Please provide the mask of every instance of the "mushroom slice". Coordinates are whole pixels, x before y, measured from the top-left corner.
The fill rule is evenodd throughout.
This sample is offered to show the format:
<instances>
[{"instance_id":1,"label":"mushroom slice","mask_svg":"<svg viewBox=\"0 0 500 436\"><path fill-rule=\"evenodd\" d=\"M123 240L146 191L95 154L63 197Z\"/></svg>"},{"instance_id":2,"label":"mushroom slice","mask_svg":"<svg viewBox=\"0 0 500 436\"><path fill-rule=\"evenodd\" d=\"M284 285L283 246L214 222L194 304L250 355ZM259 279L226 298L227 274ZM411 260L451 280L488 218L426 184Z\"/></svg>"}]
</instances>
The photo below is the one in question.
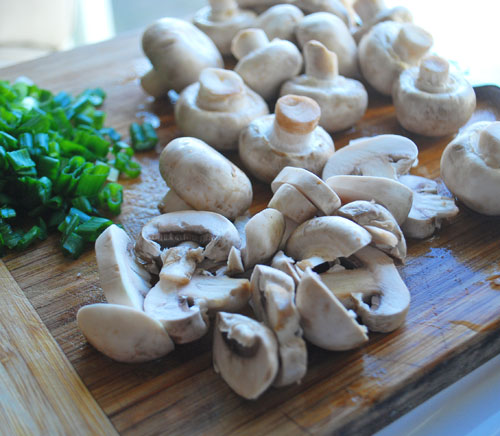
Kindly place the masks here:
<instances>
[{"instance_id":1,"label":"mushroom slice","mask_svg":"<svg viewBox=\"0 0 500 436\"><path fill-rule=\"evenodd\" d=\"M294 260L290 257L286 256L283 251L278 251L273 258L271 263L271 267L281 271L292 277L292 278L297 286L300 281L302 274L302 270L296 267Z\"/></svg>"},{"instance_id":2,"label":"mushroom slice","mask_svg":"<svg viewBox=\"0 0 500 436\"><path fill-rule=\"evenodd\" d=\"M245 270L241 255L241 251L233 246L230 251L228 257L227 268L226 273L229 275L242 274Z\"/></svg>"},{"instance_id":3,"label":"mushroom slice","mask_svg":"<svg viewBox=\"0 0 500 436\"><path fill-rule=\"evenodd\" d=\"M316 207L296 188L290 184L284 183L276 190L267 207L278 210L286 217L297 223L301 223L313 217L317 211Z\"/></svg>"},{"instance_id":4,"label":"mushroom slice","mask_svg":"<svg viewBox=\"0 0 500 436\"><path fill-rule=\"evenodd\" d=\"M159 211L163 214L171 212L187 210L193 210L194 208L187 203L176 193L174 189L170 188L169 189L158 205Z\"/></svg>"},{"instance_id":5,"label":"mushroom slice","mask_svg":"<svg viewBox=\"0 0 500 436\"><path fill-rule=\"evenodd\" d=\"M372 272L375 281L379 286L381 293L380 295L372 295L369 303L364 302L362 294L354 294L357 315L361 317L362 322L367 326L369 330L376 332L390 332L398 328L404 321L409 308L410 300L410 294L397 269L394 264L393 260L381 251L373 247L368 246L357 252L354 256L358 259Z\"/></svg>"},{"instance_id":6,"label":"mushroom slice","mask_svg":"<svg viewBox=\"0 0 500 436\"><path fill-rule=\"evenodd\" d=\"M406 256L407 249L406 242L400 227L390 212L384 207L373 202L361 200L345 204L337 212L339 215L352 220L366 229L372 235L372 244L383 251L403 262Z\"/></svg>"},{"instance_id":7,"label":"mushroom slice","mask_svg":"<svg viewBox=\"0 0 500 436\"><path fill-rule=\"evenodd\" d=\"M281 170L271 184L271 188L274 193L284 184L290 184L298 190L325 215L330 215L339 208L341 203L338 196L326 183L313 173L303 168L293 167L287 166Z\"/></svg>"},{"instance_id":8,"label":"mushroom slice","mask_svg":"<svg viewBox=\"0 0 500 436\"><path fill-rule=\"evenodd\" d=\"M325 181L340 197L343 204L358 200L374 201L388 209L394 217L400 226L407 218L412 205L413 193L410 188L397 181L383 177L362 176L354 175L340 175L330 177Z\"/></svg>"},{"instance_id":9,"label":"mushroom slice","mask_svg":"<svg viewBox=\"0 0 500 436\"><path fill-rule=\"evenodd\" d=\"M214 331L213 360L214 369L236 393L247 399L257 399L273 382L279 369L278 348L276 337L268 327L243 315L220 312L216 316L216 323Z\"/></svg>"},{"instance_id":10,"label":"mushroom slice","mask_svg":"<svg viewBox=\"0 0 500 436\"><path fill-rule=\"evenodd\" d=\"M404 136L388 134L371 137L361 138L350 142L348 145L336 151L329 159L325 165L322 175L323 179L325 180L332 176L341 175L356 175L385 177L393 179L397 179L399 175L408 173L411 167L414 166L418 155L418 149L414 142Z\"/></svg>"},{"instance_id":11,"label":"mushroom slice","mask_svg":"<svg viewBox=\"0 0 500 436\"><path fill-rule=\"evenodd\" d=\"M314 344L324 349L337 351L346 350L358 347L368 340L367 329L356 321L356 314L351 310L347 310L338 299L325 285L317 274L310 269L306 269L297 289L296 300L297 307L301 317L301 322L305 338Z\"/></svg>"},{"instance_id":12,"label":"mushroom slice","mask_svg":"<svg viewBox=\"0 0 500 436\"><path fill-rule=\"evenodd\" d=\"M403 231L406 236L411 238L424 239L431 236L435 231L441 227L442 220L452 218L457 215L459 211L453 199L449 197L438 195L438 186L436 182L423 177L411 175L400 176L399 181L409 187L413 192L413 203L408 217L402 226Z\"/></svg>"},{"instance_id":13,"label":"mushroom slice","mask_svg":"<svg viewBox=\"0 0 500 436\"><path fill-rule=\"evenodd\" d=\"M124 230L113 224L103 231L96 240L95 244L96 256L100 282L105 296L108 302L121 305L128 306L141 310L143 309L144 297L151 288L150 282L151 278L150 274L139 264L135 261L135 257L133 253L133 242L128 236Z\"/></svg>"},{"instance_id":14,"label":"mushroom slice","mask_svg":"<svg viewBox=\"0 0 500 436\"><path fill-rule=\"evenodd\" d=\"M226 261L230 250L234 246L238 248L240 244L240 238L238 232L232 223L222 215L213 212L201 211L178 211L158 216L147 222L143 228L135 246L135 252L148 266L151 272L158 273L161 265L160 254L164 248L174 246L183 241L193 241L204 247L203 254L206 258L217 262Z\"/></svg>"},{"instance_id":15,"label":"mushroom slice","mask_svg":"<svg viewBox=\"0 0 500 436\"><path fill-rule=\"evenodd\" d=\"M300 326L300 317L294 302L295 292L295 285L293 279L285 273L270 267L258 264L254 269L251 278L252 306L258 319L263 322L274 331L278 340L279 348L280 368L274 382L274 386L283 386L300 382L307 370L307 351Z\"/></svg>"},{"instance_id":16,"label":"mushroom slice","mask_svg":"<svg viewBox=\"0 0 500 436\"><path fill-rule=\"evenodd\" d=\"M161 324L143 312L134 308L115 304L99 303L85 306L79 309L77 316L78 327L89 342L100 352L117 361L130 363L154 360L167 354L174 349L174 345L168 334Z\"/></svg>"},{"instance_id":17,"label":"mushroom slice","mask_svg":"<svg viewBox=\"0 0 500 436\"><path fill-rule=\"evenodd\" d=\"M167 249L160 254L163 265L160 274L160 278L168 280L179 285L186 285L190 280L196 268L197 264L203 260L203 248L198 246L196 243L190 241L181 243L177 246Z\"/></svg>"},{"instance_id":18,"label":"mushroom slice","mask_svg":"<svg viewBox=\"0 0 500 436\"><path fill-rule=\"evenodd\" d=\"M371 236L364 228L353 222L345 218L336 216L330 216L326 217L318 217L307 221L299 226L292 234L288 240L285 252L295 260L314 259L317 264L327 261L332 261L340 257L348 257L363 247L371 242Z\"/></svg>"}]
</instances>

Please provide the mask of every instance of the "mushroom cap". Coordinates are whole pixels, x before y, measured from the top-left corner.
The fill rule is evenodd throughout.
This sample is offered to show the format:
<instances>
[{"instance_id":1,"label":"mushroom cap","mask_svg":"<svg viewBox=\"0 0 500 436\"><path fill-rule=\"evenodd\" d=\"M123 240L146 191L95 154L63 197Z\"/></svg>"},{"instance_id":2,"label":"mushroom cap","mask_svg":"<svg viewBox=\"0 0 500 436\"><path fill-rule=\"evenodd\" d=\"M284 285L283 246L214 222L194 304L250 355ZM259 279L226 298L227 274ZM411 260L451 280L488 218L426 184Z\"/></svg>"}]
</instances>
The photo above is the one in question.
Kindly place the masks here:
<instances>
[{"instance_id":1,"label":"mushroom cap","mask_svg":"<svg viewBox=\"0 0 500 436\"><path fill-rule=\"evenodd\" d=\"M350 16L344 4L341 0L295 0L295 4L307 14L310 14L320 12L327 12L335 15L338 17L348 26L350 25Z\"/></svg>"},{"instance_id":2,"label":"mushroom cap","mask_svg":"<svg viewBox=\"0 0 500 436\"><path fill-rule=\"evenodd\" d=\"M313 257L319 257L326 261L332 261L340 257L348 257L363 247L371 242L371 236L364 228L353 222L345 218L337 216L327 216L323 217L317 217L307 221L298 226L289 238L286 247L286 254L296 260L301 260Z\"/></svg>"},{"instance_id":3,"label":"mushroom cap","mask_svg":"<svg viewBox=\"0 0 500 436\"><path fill-rule=\"evenodd\" d=\"M130 363L150 361L165 355L174 349L174 345L168 334L161 324L141 311L134 308L115 304L99 303L85 306L79 309L77 316L78 327L89 342L100 352L117 361Z\"/></svg>"},{"instance_id":4,"label":"mushroom cap","mask_svg":"<svg viewBox=\"0 0 500 436\"><path fill-rule=\"evenodd\" d=\"M328 160L323 170L322 177L325 180L332 176L341 175L356 175L385 177L395 179L400 175L408 173L411 167L415 164L418 154L418 149L413 141L403 136L390 134L385 134L372 137L361 138L350 142L348 145L336 151Z\"/></svg>"},{"instance_id":5,"label":"mushroom cap","mask_svg":"<svg viewBox=\"0 0 500 436\"><path fill-rule=\"evenodd\" d=\"M199 139L187 137L175 138L165 147L160 156L160 172L169 187L188 204L195 210L206 210L219 213L230 219L243 214L251 205L253 193L251 183L247 176L235 165L217 151Z\"/></svg>"},{"instance_id":6,"label":"mushroom cap","mask_svg":"<svg viewBox=\"0 0 500 436\"><path fill-rule=\"evenodd\" d=\"M302 11L297 6L290 4L278 4L271 7L261 14L256 21L256 27L261 28L266 34L269 40L276 38L293 42L295 41L295 29L298 23L303 19L304 15Z\"/></svg>"},{"instance_id":7,"label":"mushroom cap","mask_svg":"<svg viewBox=\"0 0 500 436\"><path fill-rule=\"evenodd\" d=\"M268 114L269 110L265 101L256 93L244 84L240 76L233 71L213 68L202 70L199 81L185 88L179 97L175 106L175 116L176 124L184 135L198 138L215 148L219 150L233 150L237 149L240 131L254 119L260 116ZM205 104L208 99L208 105Z\"/></svg>"},{"instance_id":8,"label":"mushroom cap","mask_svg":"<svg viewBox=\"0 0 500 436\"><path fill-rule=\"evenodd\" d=\"M316 40L320 42L329 50L337 54L339 66L339 72L342 76L353 77L358 76L357 57L357 46L347 26L340 18L333 14L326 12L318 12L306 16L297 27L296 32L297 39L301 48L310 40Z\"/></svg>"},{"instance_id":9,"label":"mushroom cap","mask_svg":"<svg viewBox=\"0 0 500 436\"><path fill-rule=\"evenodd\" d=\"M441 176L446 185L456 197L471 209L482 214L496 216L500 215L500 198L498 194L500 183L500 143L499 122L476 122L465 129L454 138L446 147L441 158Z\"/></svg>"},{"instance_id":10,"label":"mushroom cap","mask_svg":"<svg viewBox=\"0 0 500 436\"><path fill-rule=\"evenodd\" d=\"M431 137L443 136L455 133L470 118L476 107L476 98L474 90L468 81L457 71L448 73L446 60L446 71L439 88L433 92L422 87L419 83L423 68L427 68L442 69L441 62L436 62L441 58L429 57L422 60L420 67L414 67L404 70L394 84L392 95L398 121L408 131Z\"/></svg>"},{"instance_id":11,"label":"mushroom cap","mask_svg":"<svg viewBox=\"0 0 500 436\"><path fill-rule=\"evenodd\" d=\"M229 386L238 394L247 399L257 399L273 382L279 369L278 346L276 338L272 331L263 324L240 314L231 314L223 312L218 312L216 318L216 324L214 330L213 355L213 363L215 371L219 373Z\"/></svg>"},{"instance_id":12,"label":"mushroom cap","mask_svg":"<svg viewBox=\"0 0 500 436\"><path fill-rule=\"evenodd\" d=\"M96 257L100 281L102 289L107 300L110 303L133 307L139 310L143 309L144 296L151 288L150 282L151 278L150 274L139 264L135 260L135 256L133 253L133 242L124 231L114 223L100 234L95 243Z\"/></svg>"},{"instance_id":13,"label":"mushroom cap","mask_svg":"<svg viewBox=\"0 0 500 436\"><path fill-rule=\"evenodd\" d=\"M223 67L223 60L215 45L210 38L189 22L179 19L169 17L160 19L149 26L145 31L142 37L142 43L143 51L150 60L154 69L164 86L166 91L173 89L178 92L197 80L201 71L208 67Z\"/></svg>"}]
</instances>

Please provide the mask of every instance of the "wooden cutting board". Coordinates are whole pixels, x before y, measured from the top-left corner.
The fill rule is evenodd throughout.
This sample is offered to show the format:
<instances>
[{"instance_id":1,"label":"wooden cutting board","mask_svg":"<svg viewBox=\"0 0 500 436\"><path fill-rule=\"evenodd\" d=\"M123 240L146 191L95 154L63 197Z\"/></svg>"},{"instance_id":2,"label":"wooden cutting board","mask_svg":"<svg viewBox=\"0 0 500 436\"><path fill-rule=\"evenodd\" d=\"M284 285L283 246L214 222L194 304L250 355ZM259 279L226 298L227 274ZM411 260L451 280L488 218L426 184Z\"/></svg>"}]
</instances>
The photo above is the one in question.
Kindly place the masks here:
<instances>
[{"instance_id":1,"label":"wooden cutting board","mask_svg":"<svg viewBox=\"0 0 500 436\"><path fill-rule=\"evenodd\" d=\"M371 434L500 352L500 287L493 284L500 271L500 219L481 216L460 205L460 215L432 238L422 241L409 241L407 263L399 269L412 294L412 301L406 324L391 334L371 334L369 344L350 352L328 352L309 345L309 370L300 385L270 390L255 401L246 401L234 394L212 369L210 336L180 347L165 358L145 364L119 364L107 358L90 347L76 327L75 314L82 305L103 301L92 249L75 262L65 259L60 253L55 236L23 253L12 253L4 257L0 269L0 411L0 434L112 434L116 429L119 433L144 435L159 434L181 435L200 434ZM137 80L149 67L140 50L140 33L133 33L105 43L89 46L0 70L0 79L12 80L23 74L49 90L77 93L88 87L102 87L108 95L104 108L108 115L107 123L126 136L129 124L153 113L162 121L158 130L161 146L180 134L174 124L170 100L154 101L142 92ZM156 205L166 190L156 167L159 150L137 156L144 168L140 180L126 182L126 201L121 219L127 230L135 236L145 220L157 214ZM338 149L352 138L387 133L407 134L398 126L390 100L371 95L369 112L355 128L333 136ZM413 173L437 179L441 152L451 138L429 139L410 135L420 148L419 165ZM478 89L478 108L470 121L500 119L500 89L491 87ZM252 213L264 207L270 197L269 187L256 183Z\"/></svg>"}]
</instances>

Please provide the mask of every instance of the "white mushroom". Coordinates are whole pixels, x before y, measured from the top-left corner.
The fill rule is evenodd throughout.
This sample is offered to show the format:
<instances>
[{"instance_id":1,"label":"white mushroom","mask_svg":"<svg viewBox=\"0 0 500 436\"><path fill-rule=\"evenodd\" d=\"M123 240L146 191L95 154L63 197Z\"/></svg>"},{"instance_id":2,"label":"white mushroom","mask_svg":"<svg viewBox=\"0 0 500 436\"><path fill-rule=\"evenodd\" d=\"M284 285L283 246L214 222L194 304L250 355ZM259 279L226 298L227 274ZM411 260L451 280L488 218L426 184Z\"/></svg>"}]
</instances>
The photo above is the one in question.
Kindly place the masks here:
<instances>
[{"instance_id":1,"label":"white mushroom","mask_svg":"<svg viewBox=\"0 0 500 436\"><path fill-rule=\"evenodd\" d=\"M177 285L186 285L190 281L192 276L195 271L198 264L203 261L203 248L198 245L198 243L191 241L185 241L173 247L168 248L161 252L160 257L162 262L162 266L160 274L160 279L165 279Z\"/></svg>"},{"instance_id":2,"label":"white mushroom","mask_svg":"<svg viewBox=\"0 0 500 436\"><path fill-rule=\"evenodd\" d=\"M269 40L276 38L293 42L295 41L295 29L298 23L303 19L304 15L300 9L294 5L290 4L280 4L273 6L264 12L257 18L255 26L263 30L266 34Z\"/></svg>"},{"instance_id":3,"label":"white mushroom","mask_svg":"<svg viewBox=\"0 0 500 436\"><path fill-rule=\"evenodd\" d=\"M402 72L392 89L392 95L398 121L404 128L412 132L431 137L448 135L457 132L460 127L465 124L475 110L476 104L475 92L469 82L457 71L453 72L449 71L449 64L445 59L435 56L429 56L421 60L420 67L415 66Z\"/></svg>"},{"instance_id":4,"label":"white mushroom","mask_svg":"<svg viewBox=\"0 0 500 436\"><path fill-rule=\"evenodd\" d=\"M319 41L329 50L337 54L338 60L338 71L343 76L350 77L354 77L358 76L357 58L357 46L349 30L344 22L337 16L327 12L318 12L305 17L298 26L296 30L297 39L302 49L308 41L313 40Z\"/></svg>"},{"instance_id":5,"label":"white mushroom","mask_svg":"<svg viewBox=\"0 0 500 436\"><path fill-rule=\"evenodd\" d=\"M406 237L412 238L423 239L431 236L436 230L440 228L443 220L452 218L457 215L459 211L453 199L438 194L438 186L435 181L422 177L411 175L403 175L398 180L413 190L413 200L412 207L408 216L402 226L402 229Z\"/></svg>"},{"instance_id":6,"label":"white mushroom","mask_svg":"<svg viewBox=\"0 0 500 436\"><path fill-rule=\"evenodd\" d=\"M216 323L214 331L213 354L213 364L215 370L237 394L247 399L257 399L273 382L279 369L278 344L275 336L269 328L254 320L239 314L231 314L223 312L219 312L216 317Z\"/></svg>"},{"instance_id":7,"label":"white mushroom","mask_svg":"<svg viewBox=\"0 0 500 436\"><path fill-rule=\"evenodd\" d=\"M223 67L223 60L218 50L210 38L190 23L183 20L172 18L163 18L150 25L143 34L142 41L143 51L153 64L153 69L141 78L141 85L145 91L155 97L163 96L171 89L179 92L198 79L199 75L204 68L211 67Z\"/></svg>"},{"instance_id":8,"label":"white mushroom","mask_svg":"<svg viewBox=\"0 0 500 436\"><path fill-rule=\"evenodd\" d=\"M253 11L239 9L236 0L209 0L209 5L197 11L193 17L193 24L209 36L223 55L231 55L231 43L232 39L237 32L242 29L248 28L253 26L257 15Z\"/></svg>"},{"instance_id":9,"label":"white mushroom","mask_svg":"<svg viewBox=\"0 0 500 436\"><path fill-rule=\"evenodd\" d=\"M283 82L299 73L302 67L302 55L294 44L286 40L275 39L270 42L262 29L247 29L239 32L232 41L232 53L239 60L234 69L242 78L246 84L266 100L272 100L276 97Z\"/></svg>"},{"instance_id":10,"label":"white mushroom","mask_svg":"<svg viewBox=\"0 0 500 436\"><path fill-rule=\"evenodd\" d=\"M273 6L280 4L286 4L295 3L296 0L237 0L240 7L254 10L260 13L264 11Z\"/></svg>"},{"instance_id":11,"label":"white mushroom","mask_svg":"<svg viewBox=\"0 0 500 436\"><path fill-rule=\"evenodd\" d=\"M319 124L329 132L336 132L350 127L362 118L366 110L368 102L368 95L363 85L356 80L343 77L338 74L337 56L318 41L311 40L307 42L303 48L306 68L306 73L285 82L280 91L281 95L291 94L302 95L312 98L318 103L321 109L321 116Z\"/></svg>"},{"instance_id":12,"label":"white mushroom","mask_svg":"<svg viewBox=\"0 0 500 436\"><path fill-rule=\"evenodd\" d=\"M113 224L100 234L95 243L96 257L100 282L107 302L132 307L143 311L143 305L144 297L151 288L151 276L141 265L136 262L133 250L133 242L128 236L124 230Z\"/></svg>"},{"instance_id":13,"label":"white mushroom","mask_svg":"<svg viewBox=\"0 0 500 436\"><path fill-rule=\"evenodd\" d=\"M411 167L417 163L418 149L414 142L404 136L389 134L375 136L357 139L352 141L346 146L336 151L329 159L325 165L322 176L325 180L332 176L341 175L355 175L385 177L395 179L400 175L408 173Z\"/></svg>"},{"instance_id":14,"label":"white mushroom","mask_svg":"<svg viewBox=\"0 0 500 436\"><path fill-rule=\"evenodd\" d=\"M380 93L390 96L394 84L404 69L417 65L433 44L432 36L427 32L414 24L385 21L374 26L361 40L358 54L361 71L367 82Z\"/></svg>"},{"instance_id":15,"label":"white mushroom","mask_svg":"<svg viewBox=\"0 0 500 436\"><path fill-rule=\"evenodd\" d=\"M297 307L301 317L301 325L304 331L305 338L319 347L329 350L347 350L358 347L368 340L367 329L356 321L356 314L351 310L347 310L333 293L327 288L318 275L308 268L304 273L297 289L296 300Z\"/></svg>"},{"instance_id":16,"label":"white mushroom","mask_svg":"<svg viewBox=\"0 0 500 436\"><path fill-rule=\"evenodd\" d=\"M279 270L285 273L291 277L295 283L297 286L303 273L301 269L295 266L295 261L290 257L285 255L283 251L278 251L273 258L271 263L271 267L275 269Z\"/></svg>"},{"instance_id":17,"label":"white mushroom","mask_svg":"<svg viewBox=\"0 0 500 436\"><path fill-rule=\"evenodd\" d=\"M268 204L268 207L278 210L286 217L299 224L315 216L317 209L300 191L293 186L287 183L284 183L279 186Z\"/></svg>"},{"instance_id":18,"label":"white mushroom","mask_svg":"<svg viewBox=\"0 0 500 436\"><path fill-rule=\"evenodd\" d=\"M240 76L233 71L213 68L209 68L202 71L199 81L188 86L180 95L175 106L175 116L176 124L184 135L198 138L219 150L232 150L237 148L240 131L254 119L260 116L268 114L269 110L264 100L256 93L246 86Z\"/></svg>"},{"instance_id":19,"label":"white mushroom","mask_svg":"<svg viewBox=\"0 0 500 436\"><path fill-rule=\"evenodd\" d=\"M170 189L162 203L161 213L173 212L180 202L175 197L181 197L182 201L193 209L219 213L230 219L244 214L251 204L253 194L251 182L243 172L225 157L202 141L195 138L183 137L172 140L162 151L159 164L160 172Z\"/></svg>"},{"instance_id":20,"label":"white mushroom","mask_svg":"<svg viewBox=\"0 0 500 436\"><path fill-rule=\"evenodd\" d=\"M295 0L295 4L307 14L310 14L320 12L326 12L334 14L338 17L348 26L351 24L351 21L349 13L343 1L339 0Z\"/></svg>"},{"instance_id":21,"label":"white mushroom","mask_svg":"<svg viewBox=\"0 0 500 436\"><path fill-rule=\"evenodd\" d=\"M241 133L239 143L239 154L243 163L253 175L269 184L285 166L299 167L307 169L315 174L319 174L328 158L332 155L335 149L333 141L323 128L317 126L320 116L320 109L317 103L308 97L288 95L280 98L276 103L275 114L266 116L256 119Z\"/></svg>"},{"instance_id":22,"label":"white mushroom","mask_svg":"<svg viewBox=\"0 0 500 436\"><path fill-rule=\"evenodd\" d=\"M77 316L78 327L90 343L103 354L117 361L130 363L154 360L167 354L174 349L174 344L161 324L141 311L134 308L120 305L99 303L85 306L79 309Z\"/></svg>"},{"instance_id":23,"label":"white mushroom","mask_svg":"<svg viewBox=\"0 0 500 436\"><path fill-rule=\"evenodd\" d=\"M441 158L441 176L446 185L457 198L470 208L482 214L496 216L500 215L500 198L499 194L500 178L500 122L485 122L474 123L465 129L452 141L446 147Z\"/></svg>"}]
</instances>

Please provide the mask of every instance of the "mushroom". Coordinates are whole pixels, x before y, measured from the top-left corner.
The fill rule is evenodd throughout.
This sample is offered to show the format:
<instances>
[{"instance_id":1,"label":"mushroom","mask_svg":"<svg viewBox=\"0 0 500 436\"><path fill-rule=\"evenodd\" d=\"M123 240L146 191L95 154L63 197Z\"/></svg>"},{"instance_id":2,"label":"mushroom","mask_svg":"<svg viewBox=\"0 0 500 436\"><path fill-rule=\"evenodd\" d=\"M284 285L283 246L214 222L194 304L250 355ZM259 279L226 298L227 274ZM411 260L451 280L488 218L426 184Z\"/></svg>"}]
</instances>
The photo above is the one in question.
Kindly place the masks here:
<instances>
[{"instance_id":1,"label":"mushroom","mask_svg":"<svg viewBox=\"0 0 500 436\"><path fill-rule=\"evenodd\" d=\"M174 212L179 204L186 203L191 209L210 211L222 214L229 219L233 219L242 214L250 207L253 194L251 182L243 172L225 157L202 141L195 138L183 137L172 140L162 151L159 164L160 172L170 189L162 201L161 213ZM177 199L181 196L182 202Z\"/></svg>"},{"instance_id":2,"label":"mushroom","mask_svg":"<svg viewBox=\"0 0 500 436\"><path fill-rule=\"evenodd\" d=\"M193 17L193 24L210 37L222 55L231 55L231 42L233 37L239 30L252 27L256 18L256 14L249 10L241 10L235 0L209 0L209 5L197 11Z\"/></svg>"},{"instance_id":3,"label":"mushroom","mask_svg":"<svg viewBox=\"0 0 500 436\"><path fill-rule=\"evenodd\" d=\"M385 207L392 214L399 225L405 221L411 209L413 194L410 188L395 180L383 177L364 176L352 175L339 175L330 177L325 181L339 196L344 204L357 200L373 201Z\"/></svg>"},{"instance_id":4,"label":"mushroom","mask_svg":"<svg viewBox=\"0 0 500 436\"><path fill-rule=\"evenodd\" d=\"M302 330L300 326L300 317L294 301L295 293L295 285L292 278L285 273L265 265L257 265L254 269L251 276L252 306L258 319L266 324L275 334L278 340L280 364L279 370L274 382L274 386L284 386L294 383L299 383L307 371L307 352L306 345L302 337Z\"/></svg>"},{"instance_id":5,"label":"mushroom","mask_svg":"<svg viewBox=\"0 0 500 436\"><path fill-rule=\"evenodd\" d=\"M385 21L374 26L362 39L359 45L358 55L361 72L368 83L379 92L390 97L394 84L403 70L418 64L433 44L432 36L420 27L410 23L402 23L391 21Z\"/></svg>"},{"instance_id":6,"label":"mushroom","mask_svg":"<svg viewBox=\"0 0 500 436\"><path fill-rule=\"evenodd\" d=\"M337 54L338 60L338 71L342 76L353 77L358 76L357 55L357 46L346 25L340 18L333 14L326 12L317 12L305 17L297 27L296 32L297 39L302 49L308 41L313 40L319 41L329 50Z\"/></svg>"},{"instance_id":7,"label":"mushroom","mask_svg":"<svg viewBox=\"0 0 500 436\"><path fill-rule=\"evenodd\" d=\"M279 250L275 255L272 260L271 265L272 268L279 270L285 273L291 277L297 286L300 281L300 279L303 273L301 269L295 266L295 261L290 257L285 255L283 251Z\"/></svg>"},{"instance_id":8,"label":"mushroom","mask_svg":"<svg viewBox=\"0 0 500 436\"><path fill-rule=\"evenodd\" d=\"M299 73L302 67L302 56L296 46L291 41L276 39L270 41L262 29L253 29L241 30L234 38L232 42L232 53L239 60L234 69L242 78L246 84L266 100L272 100L276 97L283 82Z\"/></svg>"},{"instance_id":9,"label":"mushroom","mask_svg":"<svg viewBox=\"0 0 500 436\"><path fill-rule=\"evenodd\" d=\"M456 197L471 209L482 214L496 216L500 215L500 200L498 195L500 183L500 122L490 122L484 121L475 123L465 129L452 141L446 147L441 158L441 176L446 185Z\"/></svg>"},{"instance_id":10,"label":"mushroom","mask_svg":"<svg viewBox=\"0 0 500 436\"><path fill-rule=\"evenodd\" d=\"M144 297L150 289L151 276L141 265L136 262L133 252L133 242L128 236L124 230L113 224L103 231L96 240L95 245L96 257L100 281L102 289L106 298L109 303L133 307L139 310L143 310Z\"/></svg>"},{"instance_id":11,"label":"mushroom","mask_svg":"<svg viewBox=\"0 0 500 436\"><path fill-rule=\"evenodd\" d=\"M413 198L412 207L407 218L403 224L402 229L406 237L421 239L429 237L440 227L443 220L452 218L457 215L459 211L453 199L442 195L438 195L438 186L435 181L422 177L411 175L404 175L399 178L399 181L413 190Z\"/></svg>"},{"instance_id":12,"label":"mushroom","mask_svg":"<svg viewBox=\"0 0 500 436\"><path fill-rule=\"evenodd\" d=\"M174 345L168 334L160 323L147 315L142 311L134 308L115 304L98 303L85 306L79 309L77 316L78 327L89 342L99 351L109 357L120 362L133 363L154 360L167 354L174 349Z\"/></svg>"},{"instance_id":13,"label":"mushroom","mask_svg":"<svg viewBox=\"0 0 500 436\"><path fill-rule=\"evenodd\" d=\"M404 128L411 132L433 137L449 135L457 132L460 127L465 124L475 110L476 102L475 92L469 82L458 72L450 72L448 60L435 56L430 56L423 58L419 66L409 68L401 73L392 90L392 95L398 121Z\"/></svg>"},{"instance_id":14,"label":"mushroom","mask_svg":"<svg viewBox=\"0 0 500 436\"><path fill-rule=\"evenodd\" d=\"M160 273L160 279L165 279L177 285L186 285L190 280L197 266L203 259L203 248L196 243L191 241L185 241L173 247L168 248L161 252L160 256L162 263L162 267Z\"/></svg>"},{"instance_id":15,"label":"mushroom","mask_svg":"<svg viewBox=\"0 0 500 436\"><path fill-rule=\"evenodd\" d=\"M153 69L141 78L141 85L146 92L155 97L160 97L172 89L178 92L197 80L202 70L208 67L223 67L223 60L218 50L210 38L190 23L176 18L163 18L150 25L145 31L142 38L143 51L152 63Z\"/></svg>"},{"instance_id":16,"label":"mushroom","mask_svg":"<svg viewBox=\"0 0 500 436\"><path fill-rule=\"evenodd\" d=\"M303 48L306 68L306 73L285 82L280 91L281 95L291 94L302 95L312 98L318 103L321 109L321 116L319 124L329 132L336 132L352 126L364 116L368 103L368 95L361 82L338 75L338 60L336 54L330 51L320 42L312 40L307 42Z\"/></svg>"},{"instance_id":17,"label":"mushroom","mask_svg":"<svg viewBox=\"0 0 500 436\"><path fill-rule=\"evenodd\" d=\"M298 23L303 19L304 15L302 11L297 6L290 4L280 4L273 6L261 14L257 19L255 24L257 28L263 29L270 41L276 38L293 42L295 42L295 29Z\"/></svg>"},{"instance_id":18,"label":"mushroom","mask_svg":"<svg viewBox=\"0 0 500 436\"><path fill-rule=\"evenodd\" d=\"M285 217L290 219L296 223L299 224L315 216L317 209L300 191L293 186L287 183L284 183L279 186L268 204L268 207L280 211Z\"/></svg>"},{"instance_id":19,"label":"mushroom","mask_svg":"<svg viewBox=\"0 0 500 436\"><path fill-rule=\"evenodd\" d=\"M325 165L322 176L324 180L337 175L355 175L384 177L395 179L400 175L408 173L411 167L417 163L418 149L414 142L407 138L399 135L386 134L372 137L360 138L349 142L348 146L346 146L336 151L329 159Z\"/></svg>"},{"instance_id":20,"label":"mushroom","mask_svg":"<svg viewBox=\"0 0 500 436\"><path fill-rule=\"evenodd\" d=\"M276 103L275 114L257 118L242 131L239 142L239 154L243 163L254 176L269 184L285 166L299 167L307 169L315 174L319 174L325 163L335 150L333 141L324 129L318 126L320 115L320 109L317 103L308 97L289 95L280 98Z\"/></svg>"},{"instance_id":21,"label":"mushroom","mask_svg":"<svg viewBox=\"0 0 500 436\"><path fill-rule=\"evenodd\" d=\"M216 323L214 331L213 352L213 361L214 369L237 394L247 399L257 399L273 382L279 369L278 348L277 338L267 326L240 314L234 314L219 312L216 316Z\"/></svg>"},{"instance_id":22,"label":"mushroom","mask_svg":"<svg viewBox=\"0 0 500 436\"><path fill-rule=\"evenodd\" d=\"M198 82L189 85L180 95L175 106L175 116L176 124L184 135L198 138L219 150L233 150L237 149L239 135L241 130L257 117L268 114L269 110L264 100L256 93L246 86L240 76L233 71L213 68L206 68L200 75Z\"/></svg>"},{"instance_id":23,"label":"mushroom","mask_svg":"<svg viewBox=\"0 0 500 436\"><path fill-rule=\"evenodd\" d=\"M320 12L326 12L334 14L338 17L348 26L350 25L350 18L349 13L344 4L341 0L295 0L295 4L307 14L310 14Z\"/></svg>"},{"instance_id":24,"label":"mushroom","mask_svg":"<svg viewBox=\"0 0 500 436\"><path fill-rule=\"evenodd\" d=\"M368 340L367 329L356 321L356 314L351 310L346 309L334 294L327 288L318 275L308 267L302 277L297 289L296 300L297 308L301 317L301 325L304 331L304 337L315 345L328 350L342 351L358 347Z\"/></svg>"},{"instance_id":25,"label":"mushroom","mask_svg":"<svg viewBox=\"0 0 500 436\"><path fill-rule=\"evenodd\" d=\"M296 2L296 0L237 0L239 7L246 8L254 10L258 12L262 12L273 6L280 4L288 4L292 3L292 4Z\"/></svg>"},{"instance_id":26,"label":"mushroom","mask_svg":"<svg viewBox=\"0 0 500 436\"><path fill-rule=\"evenodd\" d=\"M411 12L406 7L398 6L391 8L387 7L384 0L356 0L353 5L353 8L362 20L362 25L353 34L354 38L358 44L366 33L375 25L381 22L388 21L401 22L412 22L413 18Z\"/></svg>"}]
</instances>

